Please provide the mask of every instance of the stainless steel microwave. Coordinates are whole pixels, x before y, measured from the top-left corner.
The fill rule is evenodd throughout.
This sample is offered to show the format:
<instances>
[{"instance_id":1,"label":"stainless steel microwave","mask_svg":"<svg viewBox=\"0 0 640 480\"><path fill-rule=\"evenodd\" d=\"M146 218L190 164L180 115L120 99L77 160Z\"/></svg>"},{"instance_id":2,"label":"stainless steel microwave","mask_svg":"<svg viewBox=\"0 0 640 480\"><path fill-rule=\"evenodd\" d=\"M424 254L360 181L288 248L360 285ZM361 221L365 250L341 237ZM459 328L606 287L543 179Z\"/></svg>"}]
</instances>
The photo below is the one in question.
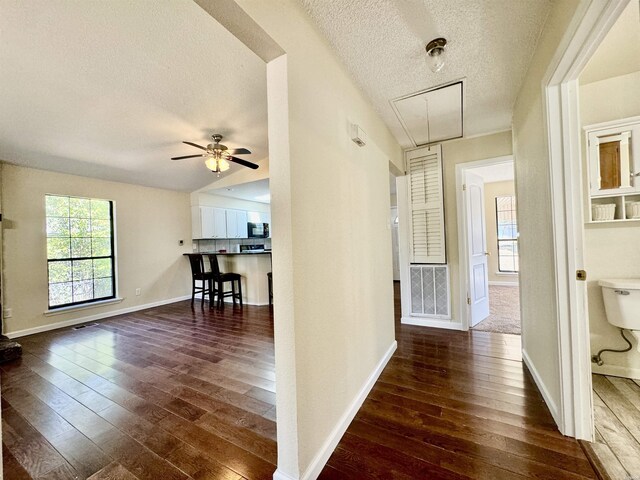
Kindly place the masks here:
<instances>
[{"instance_id":1,"label":"stainless steel microwave","mask_svg":"<svg viewBox=\"0 0 640 480\"><path fill-rule=\"evenodd\" d=\"M248 222L248 238L269 238L269 223L254 223Z\"/></svg>"}]
</instances>

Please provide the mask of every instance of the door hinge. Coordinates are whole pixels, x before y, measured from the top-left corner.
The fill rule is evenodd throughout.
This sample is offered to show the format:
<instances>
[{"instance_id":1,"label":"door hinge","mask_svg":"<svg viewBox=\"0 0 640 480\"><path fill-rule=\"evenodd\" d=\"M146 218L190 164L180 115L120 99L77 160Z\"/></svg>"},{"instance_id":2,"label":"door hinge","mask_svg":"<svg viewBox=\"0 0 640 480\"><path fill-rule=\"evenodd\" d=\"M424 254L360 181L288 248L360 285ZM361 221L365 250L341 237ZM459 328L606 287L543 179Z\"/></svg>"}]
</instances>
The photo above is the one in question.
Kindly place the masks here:
<instances>
[{"instance_id":1,"label":"door hinge","mask_svg":"<svg viewBox=\"0 0 640 480\"><path fill-rule=\"evenodd\" d=\"M467 304L470 305L471 305L471 301L470 297L467 297Z\"/></svg>"},{"instance_id":2,"label":"door hinge","mask_svg":"<svg viewBox=\"0 0 640 480\"><path fill-rule=\"evenodd\" d=\"M463 184L462 186L462 190L465 191L466 191L466 186L467 188L466 184Z\"/></svg>"},{"instance_id":3,"label":"door hinge","mask_svg":"<svg viewBox=\"0 0 640 480\"><path fill-rule=\"evenodd\" d=\"M578 269L580 270L576 270L576 279L580 281L586 281L587 279L587 272L584 270Z\"/></svg>"}]
</instances>

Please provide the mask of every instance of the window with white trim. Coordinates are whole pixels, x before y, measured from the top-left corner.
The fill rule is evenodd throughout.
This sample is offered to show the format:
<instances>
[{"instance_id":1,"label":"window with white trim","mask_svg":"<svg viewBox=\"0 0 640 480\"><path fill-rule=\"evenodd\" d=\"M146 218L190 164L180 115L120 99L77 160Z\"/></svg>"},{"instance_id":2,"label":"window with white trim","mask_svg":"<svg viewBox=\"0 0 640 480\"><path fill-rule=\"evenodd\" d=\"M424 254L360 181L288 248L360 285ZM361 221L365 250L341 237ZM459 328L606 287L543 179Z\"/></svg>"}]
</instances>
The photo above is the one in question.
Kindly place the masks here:
<instances>
[{"instance_id":1,"label":"window with white trim","mask_svg":"<svg viewBox=\"0 0 640 480\"><path fill-rule=\"evenodd\" d=\"M45 195L48 277L48 304L50 309L83 304L114 298L116 289L114 241L113 202L108 200L55 195Z\"/></svg>"},{"instance_id":2,"label":"window with white trim","mask_svg":"<svg viewBox=\"0 0 640 480\"><path fill-rule=\"evenodd\" d=\"M518 240L516 209L516 201L515 196L501 196L495 198L497 234L498 260L498 268L499 272L510 273L515 273L519 271Z\"/></svg>"}]
</instances>

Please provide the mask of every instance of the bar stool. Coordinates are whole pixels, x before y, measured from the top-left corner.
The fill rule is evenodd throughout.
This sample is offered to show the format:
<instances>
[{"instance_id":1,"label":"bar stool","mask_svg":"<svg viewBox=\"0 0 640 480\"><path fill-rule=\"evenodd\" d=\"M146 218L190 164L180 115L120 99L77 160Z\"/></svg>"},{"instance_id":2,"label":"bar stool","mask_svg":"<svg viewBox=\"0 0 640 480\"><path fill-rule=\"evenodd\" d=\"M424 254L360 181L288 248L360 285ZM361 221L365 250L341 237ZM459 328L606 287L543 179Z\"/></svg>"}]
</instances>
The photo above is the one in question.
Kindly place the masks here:
<instances>
[{"instance_id":1,"label":"bar stool","mask_svg":"<svg viewBox=\"0 0 640 480\"><path fill-rule=\"evenodd\" d=\"M268 280L268 286L269 302L269 306L272 306L273 300L273 293L272 276L272 272L268 272L267 274Z\"/></svg>"},{"instance_id":2,"label":"bar stool","mask_svg":"<svg viewBox=\"0 0 640 480\"><path fill-rule=\"evenodd\" d=\"M209 295L210 305L213 300L213 287L214 275L210 272L204 272L204 262L201 254L197 253L191 253L186 255L188 255L190 263L192 275L192 294L191 305L193 306L196 293L202 293L202 308L204 308L205 295ZM202 282L202 286L198 287L195 283L198 281Z\"/></svg>"},{"instance_id":3,"label":"bar stool","mask_svg":"<svg viewBox=\"0 0 640 480\"><path fill-rule=\"evenodd\" d=\"M215 286L213 292L214 297L217 293L217 301L220 307L224 307L224 298L230 296L232 297L234 306L236 303L236 299L239 300L240 306L241 308L243 306L241 281L241 275L237 273L229 272L224 273L220 272L217 255L213 254L207 254ZM227 282L231 282L231 290L224 292L224 284ZM236 293L236 281L237 283L238 290Z\"/></svg>"}]
</instances>

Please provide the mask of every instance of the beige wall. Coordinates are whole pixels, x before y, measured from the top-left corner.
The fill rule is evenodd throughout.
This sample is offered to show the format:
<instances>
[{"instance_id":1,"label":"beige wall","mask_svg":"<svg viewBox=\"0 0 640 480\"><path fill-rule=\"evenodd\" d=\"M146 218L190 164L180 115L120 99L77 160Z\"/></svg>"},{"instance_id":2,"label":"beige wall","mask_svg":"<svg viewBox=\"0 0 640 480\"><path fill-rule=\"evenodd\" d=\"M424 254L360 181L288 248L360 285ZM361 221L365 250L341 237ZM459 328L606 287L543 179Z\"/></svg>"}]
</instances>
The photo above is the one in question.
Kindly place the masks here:
<instances>
[{"instance_id":1,"label":"beige wall","mask_svg":"<svg viewBox=\"0 0 640 480\"><path fill-rule=\"evenodd\" d=\"M607 322L601 289L598 285L598 280L604 278L640 277L640 222L626 222L622 224L585 224L585 263L588 273L588 301L592 352L595 353L603 348L621 348L625 346L618 329ZM580 86L580 107L582 126L640 115L640 72L630 74ZM602 356L605 363L601 368L593 364L593 370L597 372L640 378L640 353L636 349L624 354L608 353ZM585 205L588 193L586 149L583 148L583 169ZM585 217L590 213L585 209Z\"/></svg>"},{"instance_id":2,"label":"beige wall","mask_svg":"<svg viewBox=\"0 0 640 480\"><path fill-rule=\"evenodd\" d=\"M486 232L487 251L489 252L488 267L489 282L511 283L518 284L518 274L500 273L498 269L497 225L496 216L496 207L495 198L501 196L515 196L515 183L512 181L486 183L484 186L485 204Z\"/></svg>"},{"instance_id":3,"label":"beige wall","mask_svg":"<svg viewBox=\"0 0 640 480\"><path fill-rule=\"evenodd\" d=\"M549 401L549 407L558 420L560 399L559 354L557 341L558 321L554 275L554 250L552 234L549 160L547 130L543 111L542 82L560 42L579 4L579 0L562 0L555 3L549 15L515 105L513 119L514 150L519 224L520 272L521 288L522 338L523 350Z\"/></svg>"},{"instance_id":4,"label":"beige wall","mask_svg":"<svg viewBox=\"0 0 640 480\"><path fill-rule=\"evenodd\" d=\"M389 159L402 168L401 148L310 21L299 2L292 0L239 0L240 6L286 51L286 55L268 65L271 214L274 227L273 250L278 426L278 467L281 473L297 479L323 461L332 448L329 443L350 413L365 385L394 342L391 242L389 227ZM366 147L358 147L349 138L349 123L358 123L370 139Z\"/></svg>"},{"instance_id":5,"label":"beige wall","mask_svg":"<svg viewBox=\"0 0 640 480\"><path fill-rule=\"evenodd\" d=\"M457 191L456 180L456 164L511 155L512 151L512 137L510 131L490 135L442 143L442 153L444 169L444 183L447 261L450 271L452 323L461 323L460 300L460 295L466 295L466 292L460 292L460 271L458 237L457 200Z\"/></svg>"},{"instance_id":6,"label":"beige wall","mask_svg":"<svg viewBox=\"0 0 640 480\"><path fill-rule=\"evenodd\" d=\"M2 172L4 308L12 308L12 317L6 319L5 332L10 333L58 324L91 315L106 315L119 310L190 295L189 266L182 254L191 250L191 236L189 194L56 173L3 164ZM44 316L48 302L44 196L48 193L115 200L118 295L124 299L121 303L85 309L53 316ZM141 288L141 296L135 296L135 288ZM184 240L185 246L178 246L178 240Z\"/></svg>"}]
</instances>

